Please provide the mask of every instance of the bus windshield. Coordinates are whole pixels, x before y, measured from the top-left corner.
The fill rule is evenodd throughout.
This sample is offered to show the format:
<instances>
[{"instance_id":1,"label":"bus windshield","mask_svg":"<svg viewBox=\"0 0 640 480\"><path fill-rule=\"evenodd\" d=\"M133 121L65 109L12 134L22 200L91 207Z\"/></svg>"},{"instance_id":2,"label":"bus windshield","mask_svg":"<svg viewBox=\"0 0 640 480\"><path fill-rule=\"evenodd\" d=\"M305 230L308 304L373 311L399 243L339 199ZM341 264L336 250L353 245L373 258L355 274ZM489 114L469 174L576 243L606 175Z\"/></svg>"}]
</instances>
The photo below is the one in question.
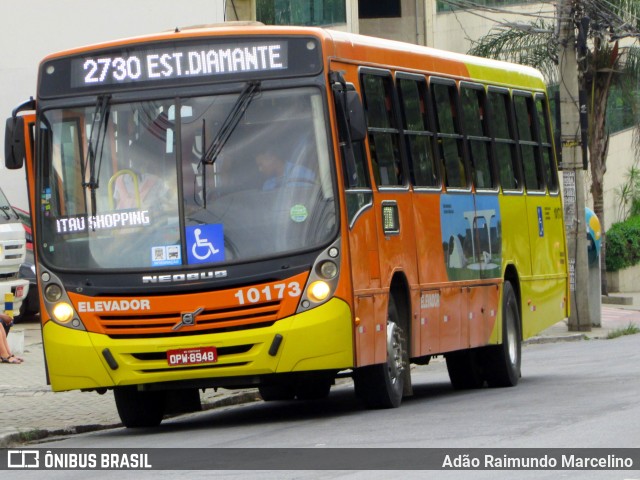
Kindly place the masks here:
<instances>
[{"instance_id":1,"label":"bus windshield","mask_svg":"<svg viewBox=\"0 0 640 480\"><path fill-rule=\"evenodd\" d=\"M46 110L39 123L41 166L41 213L43 258L54 266L78 269L138 269L203 264L226 264L290 254L326 244L337 232L329 142L322 96L315 87L260 92L253 94L238 114L236 94L123 103L102 95L94 105ZM215 158L208 155L215 143Z\"/></svg>"}]
</instances>

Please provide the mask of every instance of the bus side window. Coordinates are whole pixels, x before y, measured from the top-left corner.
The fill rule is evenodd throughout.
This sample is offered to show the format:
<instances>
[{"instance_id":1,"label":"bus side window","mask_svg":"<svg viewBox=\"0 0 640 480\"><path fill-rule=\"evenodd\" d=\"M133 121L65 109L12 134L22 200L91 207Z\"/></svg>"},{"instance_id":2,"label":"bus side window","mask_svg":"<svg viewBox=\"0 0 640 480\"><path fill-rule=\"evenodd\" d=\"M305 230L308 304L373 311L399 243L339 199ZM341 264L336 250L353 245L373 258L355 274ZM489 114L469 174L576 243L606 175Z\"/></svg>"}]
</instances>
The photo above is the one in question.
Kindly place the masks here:
<instances>
[{"instance_id":1,"label":"bus side window","mask_svg":"<svg viewBox=\"0 0 640 480\"><path fill-rule=\"evenodd\" d=\"M544 171L546 183L549 193L558 193L557 168L553 153L553 148L551 140L551 128L549 120L549 106L545 95L537 94L535 100L538 122L538 126L540 141L540 149L543 171Z\"/></svg>"},{"instance_id":2,"label":"bus side window","mask_svg":"<svg viewBox=\"0 0 640 480\"><path fill-rule=\"evenodd\" d=\"M510 100L508 91L504 90L494 90L490 88L488 93L491 123L491 132L495 142L495 152L497 163L500 182L503 190L520 190L520 174L517 165L517 159L515 149L515 141L509 125L512 125L510 110Z\"/></svg>"},{"instance_id":3,"label":"bus side window","mask_svg":"<svg viewBox=\"0 0 640 480\"><path fill-rule=\"evenodd\" d=\"M381 186L395 186L403 184L403 175L399 147L399 131L395 124L395 116L393 111L392 80L390 72L379 74L366 73L362 75L361 80L363 89L364 105L367 121L370 153L373 167L373 171L377 184Z\"/></svg>"},{"instance_id":4,"label":"bus side window","mask_svg":"<svg viewBox=\"0 0 640 480\"><path fill-rule=\"evenodd\" d=\"M536 112L534 111L533 100L530 94L519 93L514 92L513 99L515 110L521 156L525 181L525 186L528 191L539 191L544 190L544 181L539 160L539 145L535 126Z\"/></svg>"},{"instance_id":5,"label":"bus side window","mask_svg":"<svg viewBox=\"0 0 640 480\"><path fill-rule=\"evenodd\" d=\"M415 186L437 187L439 183L439 177L433 155L433 132L429 130L427 120L427 106L426 82L424 78L415 80L406 78L398 78L398 89L401 101L401 105L404 134L406 140L411 180Z\"/></svg>"},{"instance_id":6,"label":"bus side window","mask_svg":"<svg viewBox=\"0 0 640 480\"><path fill-rule=\"evenodd\" d=\"M464 132L468 143L468 149L473 171L473 180L477 189L490 189L496 186L491 166L491 139L488 132L486 110L486 94L484 88L480 85L463 85L461 89L461 96Z\"/></svg>"},{"instance_id":7,"label":"bus side window","mask_svg":"<svg viewBox=\"0 0 640 480\"><path fill-rule=\"evenodd\" d=\"M457 89L455 83L438 79L432 79L430 87L432 94L437 126L437 139L440 155L444 161L445 173L445 182L447 187L464 188L468 186L467 178L465 169L462 139L457 112Z\"/></svg>"},{"instance_id":8,"label":"bus side window","mask_svg":"<svg viewBox=\"0 0 640 480\"><path fill-rule=\"evenodd\" d=\"M60 146L53 149L52 156L53 177L48 179L51 190L55 197L49 207L54 209L54 214L60 216L70 216L87 213L85 207L91 200L88 194L86 202L83 183L89 180L89 169L85 168L85 178L82 177L82 162L87 160L82 157L86 154L82 150L82 143L80 120L76 118L63 121L53 132L53 136L59 139L53 143Z\"/></svg>"}]
</instances>

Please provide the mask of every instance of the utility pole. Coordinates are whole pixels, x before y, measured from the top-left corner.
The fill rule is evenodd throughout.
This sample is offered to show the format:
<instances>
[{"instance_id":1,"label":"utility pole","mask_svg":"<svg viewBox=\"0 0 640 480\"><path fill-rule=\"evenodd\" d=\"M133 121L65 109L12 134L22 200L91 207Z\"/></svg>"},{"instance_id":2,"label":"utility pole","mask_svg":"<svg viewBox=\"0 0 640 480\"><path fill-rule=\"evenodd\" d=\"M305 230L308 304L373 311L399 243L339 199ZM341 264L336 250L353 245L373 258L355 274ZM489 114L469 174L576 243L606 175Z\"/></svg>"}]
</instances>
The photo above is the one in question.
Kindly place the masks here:
<instances>
[{"instance_id":1,"label":"utility pole","mask_svg":"<svg viewBox=\"0 0 640 480\"><path fill-rule=\"evenodd\" d=\"M558 0L559 35L560 88L561 134L563 177L564 208L568 253L568 262L570 278L571 312L569 319L569 331L591 331L591 317L589 313L587 247L585 211L585 174L583 166L580 126L580 109L574 14L580 0Z\"/></svg>"}]
</instances>

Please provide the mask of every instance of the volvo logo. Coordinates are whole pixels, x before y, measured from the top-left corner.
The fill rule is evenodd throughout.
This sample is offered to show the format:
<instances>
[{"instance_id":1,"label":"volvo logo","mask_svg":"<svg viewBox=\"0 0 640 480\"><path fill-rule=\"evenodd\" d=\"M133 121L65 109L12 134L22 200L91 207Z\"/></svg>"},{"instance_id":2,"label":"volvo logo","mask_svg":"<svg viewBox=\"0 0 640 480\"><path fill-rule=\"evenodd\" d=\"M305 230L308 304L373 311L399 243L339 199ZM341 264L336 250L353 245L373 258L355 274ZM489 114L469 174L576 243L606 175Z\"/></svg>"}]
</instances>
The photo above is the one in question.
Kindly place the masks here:
<instances>
[{"instance_id":1,"label":"volvo logo","mask_svg":"<svg viewBox=\"0 0 640 480\"><path fill-rule=\"evenodd\" d=\"M204 311L203 306L192 312L182 313L181 320L177 324L172 327L172 330L178 330L185 326L191 326L195 325L195 317Z\"/></svg>"}]
</instances>

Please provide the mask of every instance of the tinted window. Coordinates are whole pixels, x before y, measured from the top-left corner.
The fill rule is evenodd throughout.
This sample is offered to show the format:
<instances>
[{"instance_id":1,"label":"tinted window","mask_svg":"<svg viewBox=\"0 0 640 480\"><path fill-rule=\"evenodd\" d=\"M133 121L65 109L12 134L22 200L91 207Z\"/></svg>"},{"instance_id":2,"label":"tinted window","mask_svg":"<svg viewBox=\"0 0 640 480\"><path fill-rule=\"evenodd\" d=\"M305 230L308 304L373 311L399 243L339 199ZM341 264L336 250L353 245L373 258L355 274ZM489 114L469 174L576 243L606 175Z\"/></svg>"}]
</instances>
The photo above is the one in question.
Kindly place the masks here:
<instances>
[{"instance_id":1,"label":"tinted window","mask_svg":"<svg viewBox=\"0 0 640 480\"><path fill-rule=\"evenodd\" d=\"M433 156L432 143L434 134L428 129L426 114L427 109L425 105L427 99L426 92L426 82L400 78L398 82L403 116L403 125L409 159L411 179L414 185L421 186L435 187L439 184L438 175Z\"/></svg>"},{"instance_id":2,"label":"tinted window","mask_svg":"<svg viewBox=\"0 0 640 480\"><path fill-rule=\"evenodd\" d=\"M402 168L399 151L399 130L396 128L393 111L392 80L390 75L382 75L364 74L362 78L364 97L364 103L367 119L370 154L372 162L373 171L377 184L382 186L401 185L403 181Z\"/></svg>"},{"instance_id":3,"label":"tinted window","mask_svg":"<svg viewBox=\"0 0 640 480\"><path fill-rule=\"evenodd\" d=\"M445 174L445 182L448 187L467 187L467 182L463 154L462 137L459 130L457 110L457 90L454 83L448 83L432 82L431 89L437 125L437 137L439 152L444 162Z\"/></svg>"},{"instance_id":4,"label":"tinted window","mask_svg":"<svg viewBox=\"0 0 640 480\"><path fill-rule=\"evenodd\" d=\"M469 156L473 170L473 178L476 188L493 188L496 184L493 178L491 166L491 140L489 136L487 127L486 104L486 95L483 88L463 87L461 90L463 118L463 127L468 143Z\"/></svg>"},{"instance_id":5,"label":"tinted window","mask_svg":"<svg viewBox=\"0 0 640 480\"><path fill-rule=\"evenodd\" d=\"M508 92L489 90L488 94L491 119L491 125L492 133L495 139L495 152L499 178L501 186L505 190L516 190L520 188L519 175L516 158L515 147L515 142L509 127L511 123L510 102Z\"/></svg>"},{"instance_id":6,"label":"tinted window","mask_svg":"<svg viewBox=\"0 0 640 480\"><path fill-rule=\"evenodd\" d=\"M520 151L522 160L525 183L527 190L539 191L544 189L544 183L539 161L539 148L535 124L537 115L533 107L533 101L531 96L527 95L515 94L513 98L515 109Z\"/></svg>"}]
</instances>

